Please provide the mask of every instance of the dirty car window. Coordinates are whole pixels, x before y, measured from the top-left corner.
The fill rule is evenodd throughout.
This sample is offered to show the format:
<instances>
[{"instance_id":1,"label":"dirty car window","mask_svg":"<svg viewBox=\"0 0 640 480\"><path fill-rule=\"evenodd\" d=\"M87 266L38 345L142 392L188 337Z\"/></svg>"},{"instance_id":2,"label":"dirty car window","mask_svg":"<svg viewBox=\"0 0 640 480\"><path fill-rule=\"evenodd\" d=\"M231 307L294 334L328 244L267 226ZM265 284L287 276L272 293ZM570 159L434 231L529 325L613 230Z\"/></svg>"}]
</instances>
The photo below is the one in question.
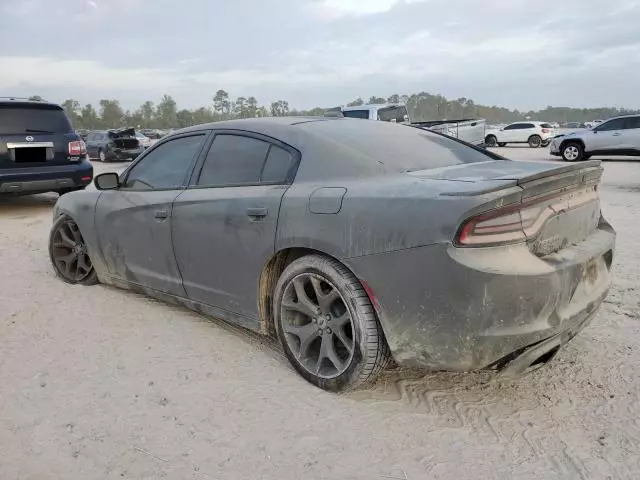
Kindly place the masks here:
<instances>
[{"instance_id":1,"label":"dirty car window","mask_svg":"<svg viewBox=\"0 0 640 480\"><path fill-rule=\"evenodd\" d=\"M453 139L419 128L379 121L363 122L345 119L300 124L300 128L306 129L323 137L333 143L338 143L370 158L372 163L381 164L389 171L401 172L430 169L468 163L489 161L503 158L484 151L473 148Z\"/></svg>"},{"instance_id":2,"label":"dirty car window","mask_svg":"<svg viewBox=\"0 0 640 480\"><path fill-rule=\"evenodd\" d=\"M139 189L166 189L179 188L184 185L187 174L191 169L195 159L204 141L205 135L196 135L174 139L158 146L133 167L127 177L124 188Z\"/></svg>"}]
</instances>

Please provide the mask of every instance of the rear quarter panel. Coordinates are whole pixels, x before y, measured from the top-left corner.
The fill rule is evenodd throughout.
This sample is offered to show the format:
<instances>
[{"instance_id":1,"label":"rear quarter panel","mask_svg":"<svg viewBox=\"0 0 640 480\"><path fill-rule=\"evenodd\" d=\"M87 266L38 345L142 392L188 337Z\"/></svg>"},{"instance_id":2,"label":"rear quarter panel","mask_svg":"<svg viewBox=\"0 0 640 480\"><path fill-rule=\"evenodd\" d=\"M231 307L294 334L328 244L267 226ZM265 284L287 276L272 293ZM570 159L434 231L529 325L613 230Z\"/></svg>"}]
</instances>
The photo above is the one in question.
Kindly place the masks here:
<instances>
[{"instance_id":1,"label":"rear quarter panel","mask_svg":"<svg viewBox=\"0 0 640 480\"><path fill-rule=\"evenodd\" d=\"M445 192L470 190L473 184L464 182L414 178L404 173L389 177L380 177L344 182L335 181L323 184L311 183L294 184L286 193L283 198L276 239L276 250L294 247L304 247L324 252L337 258L348 258L452 241L459 226L467 212L478 206L504 196L504 192L494 192L476 196L455 196L441 195ZM309 207L309 198L313 192L325 187L332 188L340 187L346 189L339 212L334 214L314 214Z\"/></svg>"}]
</instances>

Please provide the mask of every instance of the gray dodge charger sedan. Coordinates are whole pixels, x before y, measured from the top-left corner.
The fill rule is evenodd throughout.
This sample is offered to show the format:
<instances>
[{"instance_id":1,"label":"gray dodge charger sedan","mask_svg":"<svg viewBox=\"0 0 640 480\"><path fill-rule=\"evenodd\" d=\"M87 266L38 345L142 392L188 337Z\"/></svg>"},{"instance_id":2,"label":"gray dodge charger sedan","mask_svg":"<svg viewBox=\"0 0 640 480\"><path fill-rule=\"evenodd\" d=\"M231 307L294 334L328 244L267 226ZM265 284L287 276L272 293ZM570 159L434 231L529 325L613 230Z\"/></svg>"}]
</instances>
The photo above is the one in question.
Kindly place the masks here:
<instances>
[{"instance_id":1,"label":"gray dodge charger sedan","mask_svg":"<svg viewBox=\"0 0 640 480\"><path fill-rule=\"evenodd\" d=\"M277 336L294 368L309 382L331 391L357 387L373 380L392 359L399 365L435 370L466 371L489 368L515 375L547 361L592 319L608 290L616 234L601 214L598 188L602 173L600 163L515 162L448 137L414 127L353 119L292 117L238 120L196 126L175 132L152 146L121 174L105 173L95 177L95 188L62 196L56 203L48 250L56 273L68 283L116 285L188 307L267 335Z\"/></svg>"}]
</instances>

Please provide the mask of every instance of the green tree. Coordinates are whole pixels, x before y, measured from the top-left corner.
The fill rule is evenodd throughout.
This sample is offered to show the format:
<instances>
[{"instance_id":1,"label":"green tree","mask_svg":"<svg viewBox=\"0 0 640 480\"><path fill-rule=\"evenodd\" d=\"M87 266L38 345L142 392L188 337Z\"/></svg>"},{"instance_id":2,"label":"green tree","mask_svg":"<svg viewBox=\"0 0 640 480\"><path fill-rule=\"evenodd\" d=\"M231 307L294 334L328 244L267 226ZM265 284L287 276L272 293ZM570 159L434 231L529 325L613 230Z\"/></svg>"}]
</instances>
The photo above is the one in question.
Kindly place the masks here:
<instances>
[{"instance_id":1,"label":"green tree","mask_svg":"<svg viewBox=\"0 0 640 480\"><path fill-rule=\"evenodd\" d=\"M81 112L81 108L80 104L77 100L69 99L64 101L61 105L72 124L76 128L86 128L82 125Z\"/></svg>"},{"instance_id":2,"label":"green tree","mask_svg":"<svg viewBox=\"0 0 640 480\"><path fill-rule=\"evenodd\" d=\"M386 100L382 97L380 97L372 96L367 103L370 104L382 104L386 103Z\"/></svg>"},{"instance_id":3,"label":"green tree","mask_svg":"<svg viewBox=\"0 0 640 480\"><path fill-rule=\"evenodd\" d=\"M155 107L153 101L146 101L140 106L140 110L142 118L142 123L145 128L152 128L156 126L154 123L155 119Z\"/></svg>"},{"instance_id":4,"label":"green tree","mask_svg":"<svg viewBox=\"0 0 640 480\"><path fill-rule=\"evenodd\" d=\"M233 106L233 112L236 117L241 118L247 118L250 116L248 111L247 100L245 97L241 96L236 99Z\"/></svg>"},{"instance_id":5,"label":"green tree","mask_svg":"<svg viewBox=\"0 0 640 480\"><path fill-rule=\"evenodd\" d=\"M257 117L258 115L258 108L259 108L257 99L253 96L250 96L247 98L246 105L248 116L250 118Z\"/></svg>"},{"instance_id":6,"label":"green tree","mask_svg":"<svg viewBox=\"0 0 640 480\"><path fill-rule=\"evenodd\" d=\"M124 112L118 100L112 99L100 99L100 116L102 125L106 128L117 128L122 127Z\"/></svg>"},{"instance_id":7,"label":"green tree","mask_svg":"<svg viewBox=\"0 0 640 480\"><path fill-rule=\"evenodd\" d=\"M358 98L346 104L350 107L353 106L360 106L364 104L364 100L360 97L358 97Z\"/></svg>"},{"instance_id":8,"label":"green tree","mask_svg":"<svg viewBox=\"0 0 640 480\"><path fill-rule=\"evenodd\" d=\"M90 104L86 104L81 110L80 115L82 128L92 129L96 129L102 127L100 120L96 111L94 107Z\"/></svg>"},{"instance_id":9,"label":"green tree","mask_svg":"<svg viewBox=\"0 0 640 480\"><path fill-rule=\"evenodd\" d=\"M224 90L218 90L213 98L214 110L217 113L223 118L229 114L231 110L231 103L229 98L229 94Z\"/></svg>"},{"instance_id":10,"label":"green tree","mask_svg":"<svg viewBox=\"0 0 640 480\"><path fill-rule=\"evenodd\" d=\"M271 103L271 116L285 116L289 114L289 105L287 101L282 100L278 100L278 101Z\"/></svg>"},{"instance_id":11,"label":"green tree","mask_svg":"<svg viewBox=\"0 0 640 480\"><path fill-rule=\"evenodd\" d=\"M400 95L398 94L393 94L387 98L387 103L397 104L400 103Z\"/></svg>"},{"instance_id":12,"label":"green tree","mask_svg":"<svg viewBox=\"0 0 640 480\"><path fill-rule=\"evenodd\" d=\"M174 128L178 125L177 110L177 105L174 99L170 96L165 94L157 106L156 111L156 117L159 124L160 128Z\"/></svg>"}]
</instances>

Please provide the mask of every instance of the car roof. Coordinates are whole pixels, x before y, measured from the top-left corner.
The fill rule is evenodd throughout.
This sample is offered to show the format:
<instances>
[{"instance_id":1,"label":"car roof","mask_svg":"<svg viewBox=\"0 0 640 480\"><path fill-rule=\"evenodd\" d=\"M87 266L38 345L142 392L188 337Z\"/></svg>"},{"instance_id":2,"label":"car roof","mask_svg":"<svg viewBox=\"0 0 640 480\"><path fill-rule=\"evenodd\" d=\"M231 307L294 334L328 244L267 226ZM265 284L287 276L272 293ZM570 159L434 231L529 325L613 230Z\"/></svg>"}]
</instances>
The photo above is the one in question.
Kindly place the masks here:
<instances>
[{"instance_id":1,"label":"car roof","mask_svg":"<svg viewBox=\"0 0 640 480\"><path fill-rule=\"evenodd\" d=\"M12 97L0 97L0 105L7 106L30 106L28 107L37 106L41 106L46 108L57 109L62 109L62 107L58 104L42 100L30 100L26 98Z\"/></svg>"},{"instance_id":2,"label":"car roof","mask_svg":"<svg viewBox=\"0 0 640 480\"><path fill-rule=\"evenodd\" d=\"M385 108L396 107L407 107L403 104L396 104L388 103L386 104L365 104L358 106L351 106L343 107L341 111L369 110L376 110Z\"/></svg>"}]
</instances>

